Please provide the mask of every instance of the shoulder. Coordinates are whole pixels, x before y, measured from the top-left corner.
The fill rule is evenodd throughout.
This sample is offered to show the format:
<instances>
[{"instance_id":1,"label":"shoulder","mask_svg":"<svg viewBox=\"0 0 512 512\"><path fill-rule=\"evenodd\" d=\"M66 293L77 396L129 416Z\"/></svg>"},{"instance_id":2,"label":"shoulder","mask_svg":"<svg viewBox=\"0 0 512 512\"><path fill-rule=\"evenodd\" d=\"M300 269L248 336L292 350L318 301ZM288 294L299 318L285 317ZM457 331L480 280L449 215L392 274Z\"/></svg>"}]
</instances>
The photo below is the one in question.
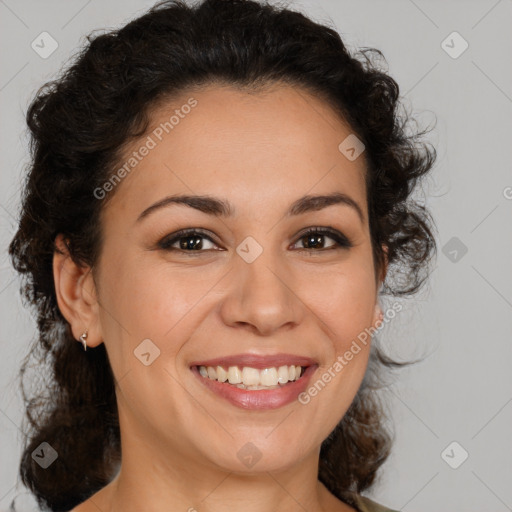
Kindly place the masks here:
<instances>
[{"instance_id":1,"label":"shoulder","mask_svg":"<svg viewBox=\"0 0 512 512\"><path fill-rule=\"evenodd\" d=\"M97 505L90 498L82 502L69 511L67 512L97 512L100 510L107 510L102 508L101 508Z\"/></svg>"},{"instance_id":2,"label":"shoulder","mask_svg":"<svg viewBox=\"0 0 512 512\"><path fill-rule=\"evenodd\" d=\"M86 501L76 506L76 507L69 511L70 512L98 512L98 507L94 506L90 501Z\"/></svg>"},{"instance_id":3,"label":"shoulder","mask_svg":"<svg viewBox=\"0 0 512 512\"><path fill-rule=\"evenodd\" d=\"M362 496L358 495L354 497L357 506L360 510L360 512L397 512L374 501L367 497Z\"/></svg>"},{"instance_id":4,"label":"shoulder","mask_svg":"<svg viewBox=\"0 0 512 512\"><path fill-rule=\"evenodd\" d=\"M79 505L76 506L76 507L69 511L67 512L88 512L86 507L83 506L83 504Z\"/></svg>"}]
</instances>

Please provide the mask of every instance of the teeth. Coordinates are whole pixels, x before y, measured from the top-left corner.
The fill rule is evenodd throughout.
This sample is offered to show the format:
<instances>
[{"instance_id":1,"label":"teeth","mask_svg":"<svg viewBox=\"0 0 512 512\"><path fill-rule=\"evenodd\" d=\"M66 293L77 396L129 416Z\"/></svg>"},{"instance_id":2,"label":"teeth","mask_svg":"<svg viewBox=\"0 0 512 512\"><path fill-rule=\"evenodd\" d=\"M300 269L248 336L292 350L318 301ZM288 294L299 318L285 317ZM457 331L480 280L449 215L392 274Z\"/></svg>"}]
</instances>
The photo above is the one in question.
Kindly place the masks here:
<instances>
[{"instance_id":1,"label":"teeth","mask_svg":"<svg viewBox=\"0 0 512 512\"><path fill-rule=\"evenodd\" d=\"M222 366L211 367L199 366L199 374L204 377L222 382L227 382L242 389L274 389L291 381L297 380L301 375L303 369L299 366L290 365L292 366L271 367L261 370L250 367L244 367L240 370L238 366L230 366L227 371Z\"/></svg>"},{"instance_id":2,"label":"teeth","mask_svg":"<svg viewBox=\"0 0 512 512\"><path fill-rule=\"evenodd\" d=\"M260 381L260 372L256 369L248 367L243 367L242 374L242 378L244 386L254 385L258 385Z\"/></svg>"},{"instance_id":3,"label":"teeth","mask_svg":"<svg viewBox=\"0 0 512 512\"><path fill-rule=\"evenodd\" d=\"M260 384L264 386L273 386L278 384L278 379L277 372L276 368L265 368L267 369L263 369L260 373Z\"/></svg>"},{"instance_id":4,"label":"teeth","mask_svg":"<svg viewBox=\"0 0 512 512\"><path fill-rule=\"evenodd\" d=\"M287 366L280 366L277 372L277 377L278 381L280 384L284 384L288 382L289 375L289 371Z\"/></svg>"},{"instance_id":5,"label":"teeth","mask_svg":"<svg viewBox=\"0 0 512 512\"><path fill-rule=\"evenodd\" d=\"M228 380L230 384L237 384L242 383L242 371L241 373L237 366L230 366L228 372L227 371L228 379Z\"/></svg>"},{"instance_id":6,"label":"teeth","mask_svg":"<svg viewBox=\"0 0 512 512\"><path fill-rule=\"evenodd\" d=\"M221 382L226 382L224 381L228 380L228 375L226 371L221 366L217 366L216 368L217 372L217 380Z\"/></svg>"}]
</instances>

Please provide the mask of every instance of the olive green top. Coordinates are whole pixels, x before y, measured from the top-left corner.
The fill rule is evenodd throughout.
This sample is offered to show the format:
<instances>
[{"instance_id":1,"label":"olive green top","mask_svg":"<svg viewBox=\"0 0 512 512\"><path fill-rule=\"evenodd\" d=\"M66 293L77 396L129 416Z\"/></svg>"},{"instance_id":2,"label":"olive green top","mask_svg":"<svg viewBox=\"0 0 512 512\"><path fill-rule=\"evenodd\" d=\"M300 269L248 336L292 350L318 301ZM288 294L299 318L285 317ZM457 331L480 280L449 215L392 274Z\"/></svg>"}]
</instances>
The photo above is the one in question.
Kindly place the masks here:
<instances>
[{"instance_id":1,"label":"olive green top","mask_svg":"<svg viewBox=\"0 0 512 512\"><path fill-rule=\"evenodd\" d=\"M379 504L372 500L366 497L359 495L355 496L356 505L358 509L358 512L398 512Z\"/></svg>"}]
</instances>

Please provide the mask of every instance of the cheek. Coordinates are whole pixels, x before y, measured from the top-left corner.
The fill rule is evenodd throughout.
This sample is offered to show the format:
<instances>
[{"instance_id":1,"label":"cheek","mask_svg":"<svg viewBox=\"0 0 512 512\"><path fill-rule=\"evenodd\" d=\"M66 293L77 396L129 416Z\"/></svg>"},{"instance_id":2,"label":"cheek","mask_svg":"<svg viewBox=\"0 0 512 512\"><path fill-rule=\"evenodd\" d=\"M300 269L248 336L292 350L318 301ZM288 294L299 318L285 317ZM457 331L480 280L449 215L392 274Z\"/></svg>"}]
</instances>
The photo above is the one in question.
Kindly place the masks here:
<instances>
[{"instance_id":1,"label":"cheek","mask_svg":"<svg viewBox=\"0 0 512 512\"><path fill-rule=\"evenodd\" d=\"M298 402L309 407L311 418L321 418L322 424L318 426L319 435L327 436L344 415L358 391L367 367L371 341L368 329L372 324L375 307L376 293L374 275L365 262L354 260L350 265L340 266L336 269L332 268L323 274L317 273L312 280L304 280L303 289L309 298L307 305L318 319L317 325L325 332L322 351L325 356L325 361Z\"/></svg>"},{"instance_id":2,"label":"cheek","mask_svg":"<svg viewBox=\"0 0 512 512\"><path fill-rule=\"evenodd\" d=\"M372 324L375 309L376 293L374 275L365 264L355 261L343 266L332 267L310 275L308 279L304 279L301 286L308 305L315 314L322 321L319 325L323 325L329 338L334 341L337 349L341 349L354 338Z\"/></svg>"},{"instance_id":3,"label":"cheek","mask_svg":"<svg viewBox=\"0 0 512 512\"><path fill-rule=\"evenodd\" d=\"M167 358L174 357L184 342L190 337L204 306L208 301L207 297L212 286L221 276L210 279L201 276L201 269L187 268L169 264L149 264L136 258L131 261L127 257L107 270L107 264L103 275L107 276L100 299L104 305L102 323L106 339L115 340L115 344L110 343L109 352L121 352L121 347L124 354L131 354L143 340L150 338ZM119 353L115 359L130 357ZM124 363L129 364L131 359Z\"/></svg>"},{"instance_id":4,"label":"cheek","mask_svg":"<svg viewBox=\"0 0 512 512\"><path fill-rule=\"evenodd\" d=\"M163 421L158 415L162 404L174 403L175 414L166 419L167 429L175 429L180 417L178 404L185 403L189 398L181 385L172 377L174 362L183 343L190 337L191 327L189 320L193 315L194 307L200 298L205 295L210 287L209 283L188 277L193 275L179 270L170 271L169 267L143 264L135 258L131 260L125 255L122 261L113 256L105 260L102 272L103 278L100 297L101 304L100 313L104 339L113 373L118 381L123 403L120 414L126 414L127 408L141 414L155 424ZM149 353L149 357L144 359L144 353Z\"/></svg>"}]
</instances>

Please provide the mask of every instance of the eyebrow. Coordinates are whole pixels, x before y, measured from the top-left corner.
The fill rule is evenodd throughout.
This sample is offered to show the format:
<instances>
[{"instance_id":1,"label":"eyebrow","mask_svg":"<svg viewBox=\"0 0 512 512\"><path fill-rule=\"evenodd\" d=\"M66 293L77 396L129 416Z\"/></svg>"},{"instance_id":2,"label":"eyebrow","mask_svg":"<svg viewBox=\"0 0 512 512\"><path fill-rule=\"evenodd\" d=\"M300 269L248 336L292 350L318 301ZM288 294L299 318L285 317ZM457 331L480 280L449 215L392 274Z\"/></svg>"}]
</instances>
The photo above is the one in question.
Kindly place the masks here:
<instances>
[{"instance_id":1,"label":"eyebrow","mask_svg":"<svg viewBox=\"0 0 512 512\"><path fill-rule=\"evenodd\" d=\"M228 201L205 195L201 196L193 195L175 195L166 197L149 206L138 217L136 222L139 222L153 212L164 207L174 204L182 204L200 211L206 214L218 217L232 217L235 213L235 209ZM286 214L288 217L302 214L313 211L318 211L332 205L340 204L348 206L355 210L362 223L364 223L364 215L362 210L358 203L352 198L344 193L337 192L329 195L307 195L295 201L290 207Z\"/></svg>"}]
</instances>

